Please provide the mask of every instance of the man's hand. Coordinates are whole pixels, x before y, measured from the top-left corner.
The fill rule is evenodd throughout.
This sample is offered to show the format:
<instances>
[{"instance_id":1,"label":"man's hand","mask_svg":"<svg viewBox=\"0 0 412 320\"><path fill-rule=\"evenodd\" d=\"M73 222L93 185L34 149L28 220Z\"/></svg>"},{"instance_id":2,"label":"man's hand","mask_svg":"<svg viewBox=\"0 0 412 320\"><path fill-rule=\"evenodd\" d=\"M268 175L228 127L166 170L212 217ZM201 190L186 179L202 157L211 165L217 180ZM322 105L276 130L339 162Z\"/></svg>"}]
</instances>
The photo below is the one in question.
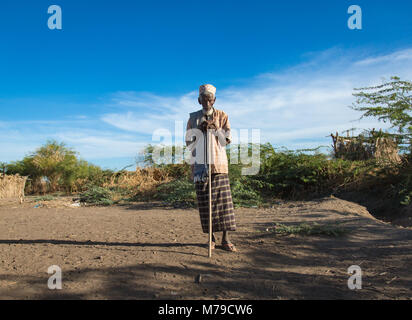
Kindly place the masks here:
<instances>
[{"instance_id":1,"label":"man's hand","mask_svg":"<svg viewBox=\"0 0 412 320\"><path fill-rule=\"evenodd\" d=\"M213 129L216 130L216 124L212 121L214 120L205 120L201 123L200 128L203 132L205 132L209 129Z\"/></svg>"}]
</instances>

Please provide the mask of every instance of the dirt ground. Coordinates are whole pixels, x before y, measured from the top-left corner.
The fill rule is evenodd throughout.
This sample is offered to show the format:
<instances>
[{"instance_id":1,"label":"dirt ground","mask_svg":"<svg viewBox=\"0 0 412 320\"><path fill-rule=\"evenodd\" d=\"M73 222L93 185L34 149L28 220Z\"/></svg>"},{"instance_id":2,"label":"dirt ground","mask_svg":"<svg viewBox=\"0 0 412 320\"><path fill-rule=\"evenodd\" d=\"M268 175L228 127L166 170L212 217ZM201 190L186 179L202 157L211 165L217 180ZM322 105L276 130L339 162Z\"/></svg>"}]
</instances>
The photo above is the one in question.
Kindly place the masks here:
<instances>
[{"instance_id":1,"label":"dirt ground","mask_svg":"<svg viewBox=\"0 0 412 320\"><path fill-rule=\"evenodd\" d=\"M23 204L4 202L0 203L0 299L412 299L412 229L398 227L376 220L362 206L332 197L315 201L295 202L280 202L271 208L236 209L238 230L230 235L239 252L229 253L217 247L210 260L207 256L207 235L201 232L200 219L196 209L176 209L163 207L159 204L138 203L103 207L73 207L69 204L34 208L34 203L27 200ZM315 222L320 223L339 222L351 232L341 237L286 235L276 235L270 231L274 223L295 224L302 222ZM51 264L62 268L62 290L49 290L46 284L50 275L46 272ZM359 265L362 270L362 290L350 290L347 285L350 265ZM201 274L201 282L195 281Z\"/></svg>"}]
</instances>

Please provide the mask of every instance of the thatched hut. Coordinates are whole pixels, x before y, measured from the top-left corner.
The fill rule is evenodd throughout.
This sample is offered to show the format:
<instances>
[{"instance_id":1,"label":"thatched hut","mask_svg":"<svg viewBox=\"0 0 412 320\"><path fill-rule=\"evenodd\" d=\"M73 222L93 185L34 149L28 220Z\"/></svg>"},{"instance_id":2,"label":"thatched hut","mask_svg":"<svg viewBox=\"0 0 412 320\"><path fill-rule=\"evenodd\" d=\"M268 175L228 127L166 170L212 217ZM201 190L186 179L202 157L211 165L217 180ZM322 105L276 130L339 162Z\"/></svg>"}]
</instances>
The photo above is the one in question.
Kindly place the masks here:
<instances>
[{"instance_id":1,"label":"thatched hut","mask_svg":"<svg viewBox=\"0 0 412 320\"><path fill-rule=\"evenodd\" d=\"M18 175L8 175L0 174L0 199L18 199L22 204L24 197L24 191L27 177L23 177Z\"/></svg>"}]
</instances>

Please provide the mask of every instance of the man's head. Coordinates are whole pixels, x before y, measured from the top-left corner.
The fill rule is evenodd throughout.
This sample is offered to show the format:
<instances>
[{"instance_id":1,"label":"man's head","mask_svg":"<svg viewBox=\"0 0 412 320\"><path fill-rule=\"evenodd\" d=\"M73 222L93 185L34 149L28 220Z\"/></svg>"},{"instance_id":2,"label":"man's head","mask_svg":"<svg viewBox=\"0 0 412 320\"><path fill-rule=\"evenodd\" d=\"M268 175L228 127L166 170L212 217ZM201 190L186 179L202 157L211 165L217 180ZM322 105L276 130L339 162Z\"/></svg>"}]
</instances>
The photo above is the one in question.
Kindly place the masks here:
<instances>
[{"instance_id":1,"label":"man's head","mask_svg":"<svg viewBox=\"0 0 412 320\"><path fill-rule=\"evenodd\" d=\"M202 105L204 111L209 111L213 106L216 100L215 93L216 93L216 89L213 85L208 84L200 86L199 91L198 103Z\"/></svg>"}]
</instances>

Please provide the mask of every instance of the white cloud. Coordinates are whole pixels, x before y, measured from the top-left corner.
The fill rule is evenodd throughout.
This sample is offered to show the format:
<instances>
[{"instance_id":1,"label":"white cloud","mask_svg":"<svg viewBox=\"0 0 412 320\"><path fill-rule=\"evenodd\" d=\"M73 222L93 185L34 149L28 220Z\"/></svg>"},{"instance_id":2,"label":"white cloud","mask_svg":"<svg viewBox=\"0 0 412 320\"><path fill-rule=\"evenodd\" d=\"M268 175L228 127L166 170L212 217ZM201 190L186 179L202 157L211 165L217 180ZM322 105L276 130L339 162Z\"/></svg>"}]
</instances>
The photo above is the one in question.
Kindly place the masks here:
<instances>
[{"instance_id":1,"label":"white cloud","mask_svg":"<svg viewBox=\"0 0 412 320\"><path fill-rule=\"evenodd\" d=\"M156 129L164 128L174 132L174 120L186 122L189 113L195 111L201 107L197 104L197 109L194 108L194 102L197 103L197 92L191 92L179 97L162 97L151 94L127 93L122 92L116 94L112 101L118 101L117 107L126 107L127 111L122 113L109 113L101 116L102 121L116 128L131 132L134 132L146 135L151 136Z\"/></svg>"},{"instance_id":2,"label":"white cloud","mask_svg":"<svg viewBox=\"0 0 412 320\"><path fill-rule=\"evenodd\" d=\"M218 89L216 107L227 112L233 129L246 129L261 128L262 143L267 141L280 145L290 146L296 145L296 141L304 139L302 148L311 145L313 141L329 144L330 140L327 136L336 131L341 131L355 127L360 129L377 128L388 128L388 126L373 119L357 121L362 114L348 108L354 100L352 94L354 88L380 83L383 78L389 79L392 75L398 75L405 79L412 79L412 49L403 50L380 56L367 57L363 54L360 58L353 54L336 49L330 49L317 55L311 53L311 60L281 72L260 74L243 86ZM197 92L194 91L179 97L164 97L146 93L142 94L132 92L116 94L112 101L117 101L119 106L128 107L126 112L102 115L102 120L115 127L126 131L150 134L157 128L173 128L173 120L177 119L186 123L189 113L199 109L197 102ZM156 110L150 113L146 110Z\"/></svg>"},{"instance_id":3,"label":"white cloud","mask_svg":"<svg viewBox=\"0 0 412 320\"><path fill-rule=\"evenodd\" d=\"M375 65L383 63L387 63L400 62L410 60L412 59L412 49L404 49L406 50L401 50L387 55L383 55L379 56L366 58L355 63L355 65L360 66L366 66Z\"/></svg>"},{"instance_id":4,"label":"white cloud","mask_svg":"<svg viewBox=\"0 0 412 320\"><path fill-rule=\"evenodd\" d=\"M93 129L77 126L74 123L56 124L52 122L40 123L37 122L29 126L22 126L20 122L9 122L4 129L0 126L0 136L7 136L7 139L0 140L0 161L4 161L8 162L20 159L34 151L48 140L54 139L60 142L64 142L67 146L72 148L80 154L81 158L88 160L93 159L126 158L133 160L139 153L146 144L144 140L132 134L117 132L112 130L95 128Z\"/></svg>"},{"instance_id":5,"label":"white cloud","mask_svg":"<svg viewBox=\"0 0 412 320\"><path fill-rule=\"evenodd\" d=\"M334 48L320 53L310 53L306 62L279 72L262 74L248 80L244 85L218 89L216 107L227 112L233 129L260 129L262 142L272 142L276 147L285 146L291 149L311 148L321 145L331 145L330 133L353 128L385 128L389 126L371 119L357 121L361 114L348 108L354 100L353 88L379 84L385 78L395 75L407 80L412 80L412 49L401 50L382 55L361 55ZM102 104L108 112L104 114L73 115L71 120L45 121L41 120L8 122L0 120L0 136L8 138L0 140L0 161L9 161L20 159L30 151L33 151L48 139L54 139L65 142L76 150L84 159L134 158L145 144L151 143L151 137L155 129L164 128L169 129L173 135L175 120L182 121L184 128L190 112L200 109L197 99L197 88L190 92L179 96L162 96L146 92L117 92Z\"/></svg>"}]
</instances>

